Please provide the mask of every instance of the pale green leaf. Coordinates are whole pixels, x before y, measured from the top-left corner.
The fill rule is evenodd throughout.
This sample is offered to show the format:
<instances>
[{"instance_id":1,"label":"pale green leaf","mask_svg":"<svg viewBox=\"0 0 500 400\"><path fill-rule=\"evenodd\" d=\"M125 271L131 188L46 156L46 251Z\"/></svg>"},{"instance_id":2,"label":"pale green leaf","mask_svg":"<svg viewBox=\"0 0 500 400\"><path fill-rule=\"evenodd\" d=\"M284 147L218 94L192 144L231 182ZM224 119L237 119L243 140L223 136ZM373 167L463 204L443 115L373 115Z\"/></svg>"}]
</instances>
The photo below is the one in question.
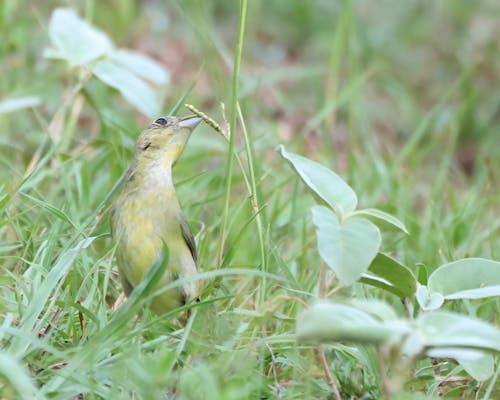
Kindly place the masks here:
<instances>
[{"instance_id":1,"label":"pale green leaf","mask_svg":"<svg viewBox=\"0 0 500 400\"><path fill-rule=\"evenodd\" d=\"M437 292L430 293L428 289L425 285L419 285L416 293L416 297L417 301L422 309L427 311L430 310L435 310L441 307L444 302L444 298L442 294Z\"/></svg>"},{"instance_id":2,"label":"pale green leaf","mask_svg":"<svg viewBox=\"0 0 500 400\"><path fill-rule=\"evenodd\" d=\"M500 330L497 328L479 319L439 310L422 314L417 320L417 325L418 331L427 347L462 347L480 349L494 351L500 351Z\"/></svg>"},{"instance_id":3,"label":"pale green leaf","mask_svg":"<svg viewBox=\"0 0 500 400\"><path fill-rule=\"evenodd\" d=\"M113 49L113 44L107 35L79 17L77 13L71 8L57 8L52 14L49 26L49 34L52 47L45 52L45 56L53 58L60 58L65 60L71 65L84 65L98 58L110 53Z\"/></svg>"},{"instance_id":4,"label":"pale green leaf","mask_svg":"<svg viewBox=\"0 0 500 400\"><path fill-rule=\"evenodd\" d=\"M166 85L169 81L169 75L163 66L154 60L139 53L127 50L121 49L112 53L111 57L114 61L127 69L134 74L143 79L159 85Z\"/></svg>"},{"instance_id":5,"label":"pale green leaf","mask_svg":"<svg viewBox=\"0 0 500 400\"><path fill-rule=\"evenodd\" d=\"M359 215L373 218L381 220L399 229L408 235L408 232L404 224L399 219L392 215L378 209L372 208L366 208L368 209L357 210L353 212L349 215Z\"/></svg>"},{"instance_id":6,"label":"pale green leaf","mask_svg":"<svg viewBox=\"0 0 500 400\"><path fill-rule=\"evenodd\" d=\"M500 295L500 262L481 258L466 258L442 265L431 274L428 280L428 285L429 291L441 293L445 299L473 299L482 298Z\"/></svg>"},{"instance_id":7,"label":"pale green leaf","mask_svg":"<svg viewBox=\"0 0 500 400\"><path fill-rule=\"evenodd\" d=\"M331 170L318 163L301 156L292 153L288 153L283 146L280 146L281 155L290 162L307 186L319 196L337 212L343 215L353 211L357 205L357 196L350 186L341 178Z\"/></svg>"},{"instance_id":8,"label":"pale green leaf","mask_svg":"<svg viewBox=\"0 0 500 400\"><path fill-rule=\"evenodd\" d=\"M313 305L300 316L297 321L296 330L297 337L299 341L307 343L318 343L342 341L347 341L376 344L388 341L408 332L408 327L405 323L391 322L383 322L366 312L358 308L345 304L323 301Z\"/></svg>"},{"instance_id":9,"label":"pale green leaf","mask_svg":"<svg viewBox=\"0 0 500 400\"><path fill-rule=\"evenodd\" d=\"M105 59L99 61L92 65L91 70L98 78L108 85L118 90L127 101L148 117L152 117L159 114L160 106L156 95L152 89L148 85L148 84L127 69L113 61Z\"/></svg>"},{"instance_id":10,"label":"pale green leaf","mask_svg":"<svg viewBox=\"0 0 500 400\"><path fill-rule=\"evenodd\" d=\"M350 300L349 304L354 307L368 313L373 316L376 317L382 321L393 321L398 319L397 315L395 311L390 305L385 302L381 300L375 299L366 300L366 299L355 299Z\"/></svg>"},{"instance_id":11,"label":"pale green leaf","mask_svg":"<svg viewBox=\"0 0 500 400\"><path fill-rule=\"evenodd\" d=\"M494 371L494 358L492 354L479 350L459 347L443 348L437 347L439 348L431 348L426 352L427 356L435 358L451 358L456 360L470 376L479 381L483 381L490 378Z\"/></svg>"},{"instance_id":12,"label":"pale green leaf","mask_svg":"<svg viewBox=\"0 0 500 400\"><path fill-rule=\"evenodd\" d=\"M318 247L320 255L327 264L336 274L341 284L346 285L350 285L357 281L366 271L377 254L381 243L381 237L379 229L370 221L359 217L353 217L340 222L336 214L325 206L315 206L312 208L313 220L316 227Z\"/></svg>"},{"instance_id":13,"label":"pale green leaf","mask_svg":"<svg viewBox=\"0 0 500 400\"><path fill-rule=\"evenodd\" d=\"M477 355L477 357L471 357L470 354L465 357L461 354L456 354L454 357L469 375L471 375L475 379L479 381L484 381L488 379L492 376L494 372L494 368L495 360L493 355L491 354L480 351L474 351Z\"/></svg>"}]
</instances>

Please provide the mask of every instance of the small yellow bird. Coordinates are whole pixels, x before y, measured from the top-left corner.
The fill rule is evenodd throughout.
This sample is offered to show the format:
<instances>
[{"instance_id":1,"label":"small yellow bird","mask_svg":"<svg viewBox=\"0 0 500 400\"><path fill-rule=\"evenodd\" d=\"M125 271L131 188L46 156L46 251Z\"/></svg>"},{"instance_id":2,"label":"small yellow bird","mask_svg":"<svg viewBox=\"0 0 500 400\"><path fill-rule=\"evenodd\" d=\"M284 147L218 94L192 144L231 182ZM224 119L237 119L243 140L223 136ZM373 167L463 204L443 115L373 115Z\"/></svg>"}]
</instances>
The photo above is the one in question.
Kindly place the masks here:
<instances>
[{"instance_id":1,"label":"small yellow bird","mask_svg":"<svg viewBox=\"0 0 500 400\"><path fill-rule=\"evenodd\" d=\"M111 229L112 235L118 244L116 250L118 265L126 295L144 279L151 267L161 259L165 243L169 252L168 264L164 273L154 290L157 290L177 279L197 274L197 254L194 238L180 206L172 179L172 167L181 154L193 130L202 120L194 115L182 118L172 117L158 118L145 130L140 135L135 146L135 151L132 163L126 173L124 187L112 206ZM152 298L151 308L155 313L162 314L183 305L197 296L198 286L195 280L176 289L167 291Z\"/></svg>"}]
</instances>

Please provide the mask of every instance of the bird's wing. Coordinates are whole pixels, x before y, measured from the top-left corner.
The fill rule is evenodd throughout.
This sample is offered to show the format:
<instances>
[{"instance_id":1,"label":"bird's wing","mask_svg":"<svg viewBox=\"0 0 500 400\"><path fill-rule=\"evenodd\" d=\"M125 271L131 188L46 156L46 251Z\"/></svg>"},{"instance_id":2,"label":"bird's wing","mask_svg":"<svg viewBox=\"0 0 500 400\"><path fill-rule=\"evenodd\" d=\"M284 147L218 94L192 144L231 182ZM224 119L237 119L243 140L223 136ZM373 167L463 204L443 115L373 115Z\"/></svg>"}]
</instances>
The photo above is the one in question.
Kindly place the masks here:
<instances>
[{"instance_id":1,"label":"bird's wing","mask_svg":"<svg viewBox=\"0 0 500 400\"><path fill-rule=\"evenodd\" d=\"M188 223L186 219L183 214L180 219L181 229L182 235L190 251L195 262L195 265L197 262L197 253L195 240L192 233Z\"/></svg>"}]
</instances>

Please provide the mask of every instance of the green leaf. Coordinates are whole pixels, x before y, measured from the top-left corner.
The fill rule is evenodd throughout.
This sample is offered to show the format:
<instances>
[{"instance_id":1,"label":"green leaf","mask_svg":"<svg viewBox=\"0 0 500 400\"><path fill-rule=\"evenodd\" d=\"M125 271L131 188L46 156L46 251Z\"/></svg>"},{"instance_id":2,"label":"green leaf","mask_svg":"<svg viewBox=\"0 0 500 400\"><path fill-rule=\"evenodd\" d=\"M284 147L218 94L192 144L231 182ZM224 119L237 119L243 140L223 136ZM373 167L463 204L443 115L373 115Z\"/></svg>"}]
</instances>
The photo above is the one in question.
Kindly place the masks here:
<instances>
[{"instance_id":1,"label":"green leaf","mask_svg":"<svg viewBox=\"0 0 500 400\"><path fill-rule=\"evenodd\" d=\"M471 351L465 358L463 354L456 354L454 357L469 375L470 375L475 379L479 381L484 381L488 379L492 376L494 372L494 368L495 360L492 354L487 353L480 351ZM459 349L463 352L465 350Z\"/></svg>"},{"instance_id":2,"label":"green leaf","mask_svg":"<svg viewBox=\"0 0 500 400\"><path fill-rule=\"evenodd\" d=\"M345 304L330 302L319 302L313 305L300 316L297 321L296 332L298 340L305 343L319 343L341 341L345 340L354 342L363 343L379 344L395 338L409 331L409 327L405 323L383 322L366 312L358 308Z\"/></svg>"},{"instance_id":3,"label":"green leaf","mask_svg":"<svg viewBox=\"0 0 500 400\"><path fill-rule=\"evenodd\" d=\"M113 44L107 35L103 32L95 28L87 22L79 17L73 9L67 8L57 8L52 14L49 24L49 36L53 47L45 51L45 57L65 59L71 66L80 65L84 65L102 56L110 53L113 49Z\"/></svg>"},{"instance_id":4,"label":"green leaf","mask_svg":"<svg viewBox=\"0 0 500 400\"><path fill-rule=\"evenodd\" d=\"M453 358L459 363L470 376L479 381L483 381L491 377L494 371L494 359L493 355L480 350L456 347L452 347L448 348L431 348L426 353L429 357L438 358Z\"/></svg>"},{"instance_id":5,"label":"green leaf","mask_svg":"<svg viewBox=\"0 0 500 400\"><path fill-rule=\"evenodd\" d=\"M125 99L133 105L140 111L148 117L152 117L159 114L160 106L155 94L153 90L141 79L121 65L108 59L104 59L93 64L91 68L92 72L102 81L108 85L116 89L123 95Z\"/></svg>"},{"instance_id":6,"label":"green leaf","mask_svg":"<svg viewBox=\"0 0 500 400\"><path fill-rule=\"evenodd\" d=\"M122 49L112 53L111 57L114 61L127 69L134 74L143 79L159 85L166 85L169 81L169 76L163 66L150 58L139 53Z\"/></svg>"},{"instance_id":7,"label":"green leaf","mask_svg":"<svg viewBox=\"0 0 500 400\"><path fill-rule=\"evenodd\" d=\"M468 258L455 261L441 266L432 273L428 280L428 287L430 292L434 292L441 293L445 299L475 299L496 296L500 296L500 262L479 258Z\"/></svg>"},{"instance_id":8,"label":"green leaf","mask_svg":"<svg viewBox=\"0 0 500 400\"><path fill-rule=\"evenodd\" d=\"M378 344L390 342L394 344L401 343L403 353L411 357L425 354L430 357L449 358L456 359L471 376L480 381L488 379L494 372L494 357L487 352L500 351L500 330L489 324L478 319L443 311L436 311L423 314L413 323L395 319L395 313L389 309L379 312L382 303L383 308L389 307L379 301L370 304L372 301L358 302L356 306L338 303L321 301L313 305L298 317L296 331L298 341L315 344L327 342L350 341L359 343Z\"/></svg>"},{"instance_id":9,"label":"green leaf","mask_svg":"<svg viewBox=\"0 0 500 400\"><path fill-rule=\"evenodd\" d=\"M312 206L313 221L316 227L318 246L320 255L327 264L336 274L341 284L346 285L350 285L357 281L366 271L377 254L381 243L381 237L379 229L371 222L365 219L357 217L353 217L340 222L336 214L326 207L322 206Z\"/></svg>"},{"instance_id":10,"label":"green leaf","mask_svg":"<svg viewBox=\"0 0 500 400\"><path fill-rule=\"evenodd\" d=\"M358 299L354 298L349 301L350 305L366 312L382 321L393 321L398 319L397 315L395 311L390 305L385 302L381 300L375 299L365 300L367 299Z\"/></svg>"},{"instance_id":11,"label":"green leaf","mask_svg":"<svg viewBox=\"0 0 500 400\"><path fill-rule=\"evenodd\" d=\"M106 84L118 90L127 101L148 117L159 115L160 106L157 96L152 89L145 81L155 84L164 85L169 82L169 76L164 68L160 64L149 58L133 51L125 50L115 50L114 45L105 33L95 28L77 15L75 11L69 8L59 8L53 12L49 26L49 31L52 47L45 51L45 57L65 59L71 66L87 66L95 76Z\"/></svg>"},{"instance_id":12,"label":"green leaf","mask_svg":"<svg viewBox=\"0 0 500 400\"><path fill-rule=\"evenodd\" d=\"M409 234L405 226L399 219L392 215L378 209L373 208L365 209L354 211L350 215L358 215L370 217L378 219L384 221L389 224L394 226L402 231L407 234Z\"/></svg>"},{"instance_id":13,"label":"green leaf","mask_svg":"<svg viewBox=\"0 0 500 400\"><path fill-rule=\"evenodd\" d=\"M444 296L440 293L430 293L427 287L423 285L419 285L416 294L416 298L418 303L422 309L427 311L430 310L435 310L439 308L443 305L444 301Z\"/></svg>"},{"instance_id":14,"label":"green leaf","mask_svg":"<svg viewBox=\"0 0 500 400\"><path fill-rule=\"evenodd\" d=\"M357 198L355 193L351 187L341 178L331 170L318 163L301 156L292 153L288 153L281 144L280 151L282 156L291 163L299 175L306 184L311 189L336 211L342 215L354 211L357 205Z\"/></svg>"},{"instance_id":15,"label":"green leaf","mask_svg":"<svg viewBox=\"0 0 500 400\"><path fill-rule=\"evenodd\" d=\"M405 266L393 258L382 253L378 253L370 265L367 274L366 272L360 280L360 282L381 288L400 297L409 297L415 294L417 284L416 279L411 271Z\"/></svg>"},{"instance_id":16,"label":"green leaf","mask_svg":"<svg viewBox=\"0 0 500 400\"><path fill-rule=\"evenodd\" d=\"M0 102L0 114L3 114L17 111L22 109L34 107L42 103L41 102L40 98L35 96L25 96L27 97L9 98L5 99Z\"/></svg>"},{"instance_id":17,"label":"green leaf","mask_svg":"<svg viewBox=\"0 0 500 400\"><path fill-rule=\"evenodd\" d=\"M442 349L455 347L487 350L494 351L500 351L500 330L489 324L481 320L470 317L439 310L422 314L417 320L417 329L423 344L427 347L443 348Z\"/></svg>"}]
</instances>

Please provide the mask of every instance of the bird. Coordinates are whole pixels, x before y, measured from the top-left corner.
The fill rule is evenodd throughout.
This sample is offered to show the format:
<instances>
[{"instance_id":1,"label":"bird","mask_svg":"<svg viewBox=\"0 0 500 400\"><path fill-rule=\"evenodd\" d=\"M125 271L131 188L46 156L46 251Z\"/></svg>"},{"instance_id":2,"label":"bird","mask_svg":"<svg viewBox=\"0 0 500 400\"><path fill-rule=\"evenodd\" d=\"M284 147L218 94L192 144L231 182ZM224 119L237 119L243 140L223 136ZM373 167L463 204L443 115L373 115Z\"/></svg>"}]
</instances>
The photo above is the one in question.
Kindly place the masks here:
<instances>
[{"instance_id":1,"label":"bird","mask_svg":"<svg viewBox=\"0 0 500 400\"><path fill-rule=\"evenodd\" d=\"M123 188L111 206L111 233L116 245L116 255L118 267L125 294L129 296L133 289L144 280L149 270L162 259L165 245L168 249L168 263L164 273L152 291L160 289L180 278L191 277L197 275L197 253L195 240L179 202L172 178L172 169L183 151L193 130L198 126L202 119L194 115L183 117L170 116L158 118L146 129L141 132L136 142L132 161L125 174ZM199 288L196 280L190 280L180 286L156 295L151 300L150 309L157 314L163 314L173 310L197 298Z\"/></svg>"}]
</instances>

